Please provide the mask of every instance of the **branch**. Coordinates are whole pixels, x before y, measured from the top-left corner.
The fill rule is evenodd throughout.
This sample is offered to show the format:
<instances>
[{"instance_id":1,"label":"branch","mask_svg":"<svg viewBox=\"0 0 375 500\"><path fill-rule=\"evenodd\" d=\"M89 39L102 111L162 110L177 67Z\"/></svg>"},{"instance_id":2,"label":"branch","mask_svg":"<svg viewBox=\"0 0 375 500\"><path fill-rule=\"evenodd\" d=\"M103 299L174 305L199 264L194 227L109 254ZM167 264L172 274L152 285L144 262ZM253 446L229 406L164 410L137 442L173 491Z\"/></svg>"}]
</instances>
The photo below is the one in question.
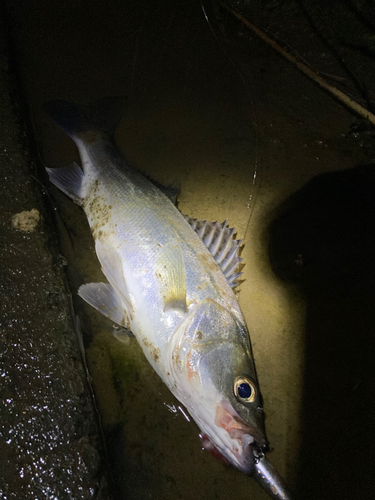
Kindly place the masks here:
<instances>
[{"instance_id":1,"label":"branch","mask_svg":"<svg viewBox=\"0 0 375 500\"><path fill-rule=\"evenodd\" d=\"M240 13L232 9L222 1L218 0L220 4L238 19L247 27L257 34L262 39L285 58L296 66L301 71L310 78L357 114L364 118L374 125L375 125L375 115L352 99L344 93L326 81L322 77L284 49L277 43L257 27L249 21Z\"/></svg>"}]
</instances>

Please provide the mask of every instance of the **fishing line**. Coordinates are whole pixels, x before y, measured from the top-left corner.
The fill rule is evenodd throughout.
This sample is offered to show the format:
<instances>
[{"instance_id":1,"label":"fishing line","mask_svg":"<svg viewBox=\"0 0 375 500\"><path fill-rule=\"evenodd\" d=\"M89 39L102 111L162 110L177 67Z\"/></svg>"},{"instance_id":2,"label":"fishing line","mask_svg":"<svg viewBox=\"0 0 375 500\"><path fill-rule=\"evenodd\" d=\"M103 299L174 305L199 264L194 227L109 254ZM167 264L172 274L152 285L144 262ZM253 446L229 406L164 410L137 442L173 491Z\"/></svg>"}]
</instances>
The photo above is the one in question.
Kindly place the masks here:
<instances>
[{"instance_id":1,"label":"fishing line","mask_svg":"<svg viewBox=\"0 0 375 500\"><path fill-rule=\"evenodd\" d=\"M217 18L219 14L217 5L215 0L210 1L210 6L205 6L205 0L201 0L201 6L203 14L213 36L222 50L224 54L240 78L251 105L251 107L254 118L251 122L253 127L255 138L255 156L253 168L253 174L252 181L253 193L250 193L246 206L250 211L248 219L243 236L243 240L245 241L252 215L253 210L250 210L252 204L254 205L260 186L260 174L259 151L259 135L257 121L257 115L252 97L246 80L242 72L229 53L227 45L222 42L223 38L228 43L223 29L219 28ZM216 32L207 10L211 9L213 13L211 17L214 17L216 22ZM217 34L218 29L222 32L222 36Z\"/></svg>"},{"instance_id":2,"label":"fishing line","mask_svg":"<svg viewBox=\"0 0 375 500\"><path fill-rule=\"evenodd\" d=\"M142 20L139 25L137 31L137 33L135 43L135 47L133 53L132 63L130 76L129 81L130 79L129 88L129 95L132 96L134 88L135 80L135 76L137 68L139 53L140 47L140 43L141 35L143 35L144 25L144 20Z\"/></svg>"}]
</instances>

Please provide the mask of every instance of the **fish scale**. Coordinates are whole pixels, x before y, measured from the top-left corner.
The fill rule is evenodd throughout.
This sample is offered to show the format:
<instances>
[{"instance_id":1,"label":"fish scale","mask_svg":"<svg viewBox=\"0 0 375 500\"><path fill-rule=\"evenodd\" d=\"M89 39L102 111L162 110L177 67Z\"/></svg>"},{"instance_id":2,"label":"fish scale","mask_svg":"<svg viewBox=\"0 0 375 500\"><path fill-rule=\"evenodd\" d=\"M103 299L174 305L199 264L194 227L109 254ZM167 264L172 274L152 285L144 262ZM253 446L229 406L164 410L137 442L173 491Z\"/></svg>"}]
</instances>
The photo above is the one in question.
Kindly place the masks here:
<instances>
[{"instance_id":1,"label":"fish scale","mask_svg":"<svg viewBox=\"0 0 375 500\"><path fill-rule=\"evenodd\" d=\"M186 298L189 303L198 303L206 297L210 297L233 311L240 322L244 323L237 301L227 281L223 276L219 268L212 260L210 253L199 237L191 231L191 227L166 196L146 179L136 172L131 175L125 170L119 172L115 162L107 162L104 169L101 165L93 168L88 165L94 164L93 158L104 157L102 143L87 147L83 143L78 149L86 151L82 156L87 158L84 163L84 169L89 172L88 179L83 179L83 189L87 194L82 204L95 237L117 249L122 258L127 292L134 297L132 305L136 312L144 309L146 301L149 319L131 323L133 333L142 340L142 331L146 329L149 323L155 325L161 317L163 306L158 292L157 280L152 272L144 273L143 269L154 269L157 256L155 249L155 242L162 246L178 237L182 255L186 269ZM178 316L161 333L157 327L154 335L147 340L161 351L157 363L162 364L168 342L175 329ZM152 358L153 366L159 373L159 369ZM142 293L143 290L151 291L145 297ZM207 262L211 264L208 269Z\"/></svg>"}]
</instances>

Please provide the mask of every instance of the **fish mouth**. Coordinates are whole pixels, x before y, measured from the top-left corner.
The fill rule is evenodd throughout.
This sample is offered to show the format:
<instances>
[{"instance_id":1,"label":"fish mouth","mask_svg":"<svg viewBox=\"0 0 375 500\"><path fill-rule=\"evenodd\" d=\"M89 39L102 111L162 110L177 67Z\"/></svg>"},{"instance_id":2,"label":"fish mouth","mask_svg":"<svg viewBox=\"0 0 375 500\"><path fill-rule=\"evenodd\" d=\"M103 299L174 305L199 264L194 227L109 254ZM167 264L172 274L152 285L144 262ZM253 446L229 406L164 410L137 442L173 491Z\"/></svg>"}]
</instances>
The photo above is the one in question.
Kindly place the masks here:
<instances>
[{"instance_id":1,"label":"fish mouth","mask_svg":"<svg viewBox=\"0 0 375 500\"><path fill-rule=\"evenodd\" d=\"M221 430L222 440L221 446L215 444L221 454L234 466L247 474L251 474L254 470L258 452L262 447L259 443L263 443L265 439L262 432L257 429L252 427L245 422L234 409L232 405L227 401L221 401L216 407L215 424Z\"/></svg>"}]
</instances>

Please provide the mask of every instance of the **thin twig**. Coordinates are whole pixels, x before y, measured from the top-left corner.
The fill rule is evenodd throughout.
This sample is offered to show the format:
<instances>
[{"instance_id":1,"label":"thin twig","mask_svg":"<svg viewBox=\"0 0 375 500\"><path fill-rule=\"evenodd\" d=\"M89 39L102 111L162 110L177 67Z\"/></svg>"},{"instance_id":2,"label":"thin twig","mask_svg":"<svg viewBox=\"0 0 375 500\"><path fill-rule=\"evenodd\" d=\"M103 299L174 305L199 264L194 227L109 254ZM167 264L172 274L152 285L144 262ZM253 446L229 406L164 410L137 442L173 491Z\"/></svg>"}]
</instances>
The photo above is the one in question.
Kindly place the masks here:
<instances>
[{"instance_id":1,"label":"thin twig","mask_svg":"<svg viewBox=\"0 0 375 500\"><path fill-rule=\"evenodd\" d=\"M294 64L297 68L348 107L357 114L368 120L371 124L375 125L375 115L352 99L335 87L327 82L320 76L306 65L301 62L296 58L284 49L272 39L253 24L240 13L232 9L223 2L219 0L220 4L231 13L245 25L271 46L275 50L281 54L285 58Z\"/></svg>"}]
</instances>

